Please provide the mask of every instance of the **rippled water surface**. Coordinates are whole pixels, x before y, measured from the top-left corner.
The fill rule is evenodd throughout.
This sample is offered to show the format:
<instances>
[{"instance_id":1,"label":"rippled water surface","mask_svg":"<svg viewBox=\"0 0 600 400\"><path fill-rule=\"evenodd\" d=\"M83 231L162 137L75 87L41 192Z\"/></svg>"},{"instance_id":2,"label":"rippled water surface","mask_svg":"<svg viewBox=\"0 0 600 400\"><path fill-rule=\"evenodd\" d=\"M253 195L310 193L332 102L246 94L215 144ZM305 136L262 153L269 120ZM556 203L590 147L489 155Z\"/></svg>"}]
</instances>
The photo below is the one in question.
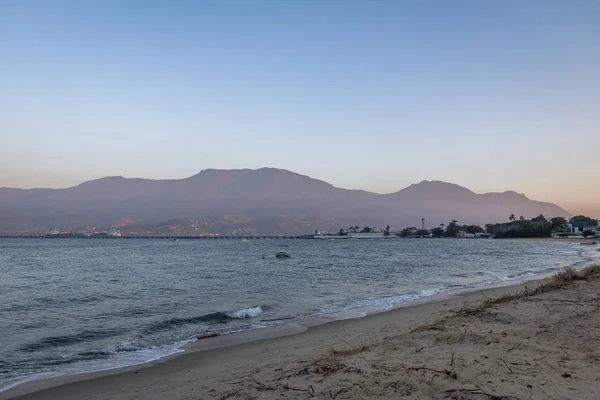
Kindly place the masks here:
<instances>
[{"instance_id":1,"label":"rippled water surface","mask_svg":"<svg viewBox=\"0 0 600 400\"><path fill-rule=\"evenodd\" d=\"M181 345L199 335L222 334L280 324L298 324L316 318L335 319L356 317L436 294L487 285L555 271L570 266L581 267L597 257L593 250L575 243L547 241L471 240L306 240L197 240L181 241L124 239L0 239L0 364L0 389L28 379L110 368L144 362L176 352ZM276 259L273 254L281 243L290 244L291 259Z\"/></svg>"}]
</instances>

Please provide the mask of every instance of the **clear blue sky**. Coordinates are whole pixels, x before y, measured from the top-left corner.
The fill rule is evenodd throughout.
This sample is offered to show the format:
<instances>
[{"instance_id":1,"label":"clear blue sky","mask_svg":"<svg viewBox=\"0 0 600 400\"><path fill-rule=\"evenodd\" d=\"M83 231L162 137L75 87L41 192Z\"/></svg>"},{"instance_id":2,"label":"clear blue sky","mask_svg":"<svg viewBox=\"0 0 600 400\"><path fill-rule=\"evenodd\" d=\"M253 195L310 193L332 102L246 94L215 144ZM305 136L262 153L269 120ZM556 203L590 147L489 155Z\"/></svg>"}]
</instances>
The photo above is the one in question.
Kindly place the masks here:
<instances>
[{"instance_id":1,"label":"clear blue sky","mask_svg":"<svg viewBox=\"0 0 600 400\"><path fill-rule=\"evenodd\" d=\"M598 172L600 141L600 2L592 0L398 1L60 1L0 0L0 186L27 187L65 187L105 175L157 178L182 178L207 168L281 167L326 180L338 186L390 193L421 179L437 179L462 184L477 192L515 190L537 199L559 202L574 212L592 210L600 195Z\"/></svg>"}]
</instances>

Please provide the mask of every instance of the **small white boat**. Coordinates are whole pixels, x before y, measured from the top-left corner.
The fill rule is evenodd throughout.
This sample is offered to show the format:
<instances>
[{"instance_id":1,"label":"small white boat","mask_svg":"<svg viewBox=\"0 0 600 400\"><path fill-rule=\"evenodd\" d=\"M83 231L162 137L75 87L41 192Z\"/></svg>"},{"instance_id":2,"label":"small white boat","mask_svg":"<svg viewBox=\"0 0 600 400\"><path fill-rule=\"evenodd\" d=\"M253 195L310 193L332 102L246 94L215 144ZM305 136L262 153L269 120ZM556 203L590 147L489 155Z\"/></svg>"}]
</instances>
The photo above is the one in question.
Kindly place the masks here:
<instances>
[{"instance_id":1,"label":"small white boat","mask_svg":"<svg viewBox=\"0 0 600 400\"><path fill-rule=\"evenodd\" d=\"M280 245L279 248L275 254L275 257L280 258L287 258L292 257L287 249L290 247L287 245Z\"/></svg>"}]
</instances>

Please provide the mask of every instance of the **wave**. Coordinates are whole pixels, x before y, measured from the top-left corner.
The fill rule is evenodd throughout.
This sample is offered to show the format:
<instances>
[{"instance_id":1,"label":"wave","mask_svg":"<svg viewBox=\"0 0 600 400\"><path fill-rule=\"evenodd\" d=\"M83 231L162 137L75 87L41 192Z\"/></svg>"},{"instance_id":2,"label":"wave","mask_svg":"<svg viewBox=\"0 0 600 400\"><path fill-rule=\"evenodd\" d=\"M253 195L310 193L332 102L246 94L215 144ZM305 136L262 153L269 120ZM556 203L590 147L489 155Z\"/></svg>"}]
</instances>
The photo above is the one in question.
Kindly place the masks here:
<instances>
[{"instance_id":1,"label":"wave","mask_svg":"<svg viewBox=\"0 0 600 400\"><path fill-rule=\"evenodd\" d=\"M26 382L58 376L71 375L108 370L147 363L181 352L184 345L199 340L202 335L195 337L169 344L158 345L135 345L130 341L124 341L114 346L101 350L91 350L38 359L34 364L29 360L18 362L8 362L0 361L0 393ZM209 337L218 336L268 327L266 325L250 323L230 329L215 331L215 333L205 335ZM232 319L246 319L253 315L262 315L262 310L258 305L250 308L230 312L237 317L228 317Z\"/></svg>"},{"instance_id":2,"label":"wave","mask_svg":"<svg viewBox=\"0 0 600 400\"><path fill-rule=\"evenodd\" d=\"M169 330L177 326L205 323L226 323L232 320L253 318L263 314L263 310L259 305L254 306L234 311L210 313L196 317L182 318L174 318L149 325L144 331L146 333L153 333L159 331Z\"/></svg>"},{"instance_id":3,"label":"wave","mask_svg":"<svg viewBox=\"0 0 600 400\"><path fill-rule=\"evenodd\" d=\"M491 276L490 278L479 281L461 285L447 285L423 290L416 292L393 296L373 297L367 299L357 300L350 303L340 304L334 304L327 308L323 308L318 311L317 315L328 318L341 319L364 317L370 312L374 312L387 310L404 303L415 301L442 294L459 292L483 288L494 285L502 284L530 278L543 278L568 268L580 269L585 267L598 258L597 254L593 253L589 253L585 259L570 262L559 268L555 266L535 271L529 270L504 276ZM482 276L479 272L477 275Z\"/></svg>"},{"instance_id":4,"label":"wave","mask_svg":"<svg viewBox=\"0 0 600 400\"><path fill-rule=\"evenodd\" d=\"M115 355L115 353L110 351L101 351L86 351L70 355L66 355L59 358L44 360L42 360L43 365L47 366L54 365L63 365L70 364L83 361L103 359L111 357Z\"/></svg>"},{"instance_id":5,"label":"wave","mask_svg":"<svg viewBox=\"0 0 600 400\"><path fill-rule=\"evenodd\" d=\"M71 375L108 370L142 364L175 354L183 351L181 347L194 340L190 339L167 345L144 347L138 347L132 346L127 342L118 345L114 348L96 351L92 350L38 359L33 363L29 360L23 360L19 362L12 362L0 363L0 370L4 375L0 374L0 393L26 382L58 376Z\"/></svg>"},{"instance_id":6,"label":"wave","mask_svg":"<svg viewBox=\"0 0 600 400\"><path fill-rule=\"evenodd\" d=\"M259 306L254 306L252 307L251 307L235 311L225 313L227 316L233 319L242 319L253 318L263 314L263 309Z\"/></svg>"},{"instance_id":7,"label":"wave","mask_svg":"<svg viewBox=\"0 0 600 400\"><path fill-rule=\"evenodd\" d=\"M546 274L551 272L553 273L559 270L554 268L550 271L527 271L516 274L504 276L496 276L480 281L462 285L449 285L426 289L416 292L393 296L372 297L343 304L334 304L329 307L321 308L316 315L326 318L341 319L364 317L370 312L375 312L387 310L404 303L420 300L438 295L478 289L493 285L505 283L538 276L541 277Z\"/></svg>"},{"instance_id":8,"label":"wave","mask_svg":"<svg viewBox=\"0 0 600 400\"><path fill-rule=\"evenodd\" d=\"M53 373L40 373L38 374L31 375L12 381L5 385L0 382L0 393L8 390L25 383L38 380L50 378L57 375Z\"/></svg>"},{"instance_id":9,"label":"wave","mask_svg":"<svg viewBox=\"0 0 600 400\"><path fill-rule=\"evenodd\" d=\"M214 325L237 320L246 320L260 316L264 312L261 306L256 305L250 307L224 312L217 312L189 318L174 318L147 326L140 336L133 340L124 341L105 349L93 349L40 358L36 358L35 365L31 364L31 359L23 363L0 362L0 373L6 376L0 378L0 391L7 390L6 383L11 388L15 383L12 379L7 380L12 374L14 378L26 376L25 382L33 376L46 376L47 372L63 374L70 374L88 371L102 370L148 362L160 358L182 351L180 346L198 339L194 335L176 343L157 345L143 339L138 342L141 337L171 330L180 326L190 324L202 324L206 326L200 329L201 335L224 335L251 329L264 328L262 324L236 324L227 328ZM34 353L53 348L66 348L70 346L123 335L129 332L118 329L108 329L104 330L88 330L69 335L44 337L36 342L23 345L18 348L21 353Z\"/></svg>"},{"instance_id":10,"label":"wave","mask_svg":"<svg viewBox=\"0 0 600 400\"><path fill-rule=\"evenodd\" d=\"M37 342L20 346L18 349L23 352L36 352L47 348L67 346L87 341L113 337L123 333L123 330L119 329L108 329L106 330L99 330L85 331L72 335L58 336L46 337L41 339Z\"/></svg>"}]
</instances>

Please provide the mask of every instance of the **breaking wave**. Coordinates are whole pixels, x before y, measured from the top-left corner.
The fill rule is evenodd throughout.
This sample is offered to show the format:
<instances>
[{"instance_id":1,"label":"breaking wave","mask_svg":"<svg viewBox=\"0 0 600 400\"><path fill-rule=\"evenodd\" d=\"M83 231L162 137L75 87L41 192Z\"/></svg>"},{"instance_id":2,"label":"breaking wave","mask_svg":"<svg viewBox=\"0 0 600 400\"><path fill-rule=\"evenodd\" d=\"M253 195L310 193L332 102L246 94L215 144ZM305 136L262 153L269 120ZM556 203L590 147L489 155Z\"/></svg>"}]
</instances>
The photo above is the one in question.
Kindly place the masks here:
<instances>
[{"instance_id":1,"label":"breaking wave","mask_svg":"<svg viewBox=\"0 0 600 400\"><path fill-rule=\"evenodd\" d=\"M149 325L145 330L146 333L151 333L159 331L168 330L178 326L205 323L222 323L224 324L232 320L253 318L262 314L264 309L257 305L251 307L233 311L210 313L196 317L182 318L174 318Z\"/></svg>"}]
</instances>

